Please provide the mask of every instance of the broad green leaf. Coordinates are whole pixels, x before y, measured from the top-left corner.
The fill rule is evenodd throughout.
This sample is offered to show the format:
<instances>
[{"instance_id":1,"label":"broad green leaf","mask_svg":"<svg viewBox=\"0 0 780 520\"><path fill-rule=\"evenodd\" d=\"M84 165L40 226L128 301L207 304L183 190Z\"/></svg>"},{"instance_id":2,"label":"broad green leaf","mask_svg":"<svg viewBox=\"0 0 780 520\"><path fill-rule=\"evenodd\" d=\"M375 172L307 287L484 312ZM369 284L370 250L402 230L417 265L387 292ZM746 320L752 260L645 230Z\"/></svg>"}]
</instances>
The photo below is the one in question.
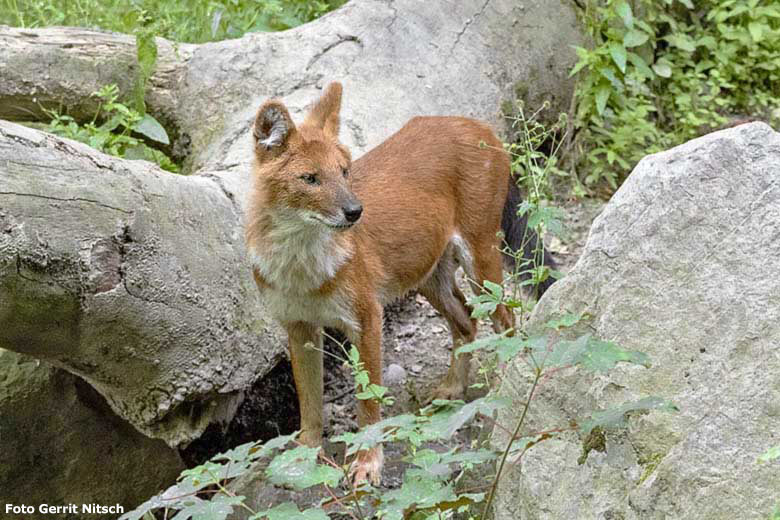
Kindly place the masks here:
<instances>
[{"instance_id":1,"label":"broad green leaf","mask_svg":"<svg viewBox=\"0 0 780 520\"><path fill-rule=\"evenodd\" d=\"M757 22L750 22L748 25L748 29L753 39L756 43L760 42L763 38L764 30L769 28L764 24Z\"/></svg>"},{"instance_id":2,"label":"broad green leaf","mask_svg":"<svg viewBox=\"0 0 780 520\"><path fill-rule=\"evenodd\" d=\"M595 95L597 111L599 115L603 115L606 108L607 102L611 93L611 88L607 85L601 85L596 88Z\"/></svg>"},{"instance_id":3,"label":"broad green leaf","mask_svg":"<svg viewBox=\"0 0 780 520\"><path fill-rule=\"evenodd\" d=\"M356 393L355 397L360 400L376 400L382 403L390 405L395 400L390 396L386 396L389 389L383 386L370 383L361 386L363 390ZM367 372L364 372L367 376Z\"/></svg>"},{"instance_id":4,"label":"broad green leaf","mask_svg":"<svg viewBox=\"0 0 780 520\"><path fill-rule=\"evenodd\" d=\"M679 2L689 9L694 9L694 5L692 1L690 0L678 0Z\"/></svg>"},{"instance_id":5,"label":"broad green leaf","mask_svg":"<svg viewBox=\"0 0 780 520\"><path fill-rule=\"evenodd\" d=\"M166 131L155 118L148 114L145 114L139 123L136 124L133 130L155 141L166 145L170 144L169 138Z\"/></svg>"},{"instance_id":6,"label":"broad green leaf","mask_svg":"<svg viewBox=\"0 0 780 520\"><path fill-rule=\"evenodd\" d=\"M480 413L490 417L494 411L509 406L512 402L506 398L487 396L465 404L461 401L452 401L441 410L429 417L429 421L421 426L423 433L433 439L450 439L457 430L473 419L476 414Z\"/></svg>"},{"instance_id":7,"label":"broad green leaf","mask_svg":"<svg viewBox=\"0 0 780 520\"><path fill-rule=\"evenodd\" d=\"M262 457L269 456L273 450L281 449L291 442L295 440L300 433L300 430L288 435L279 436L268 441L263 444L257 457Z\"/></svg>"},{"instance_id":8,"label":"broad green leaf","mask_svg":"<svg viewBox=\"0 0 780 520\"><path fill-rule=\"evenodd\" d=\"M331 487L337 486L343 476L343 472L333 467L317 463L319 448L304 446L299 446L278 454L270 463L266 469L266 475L272 484L291 487L297 490L301 490L319 484L324 483Z\"/></svg>"},{"instance_id":9,"label":"broad green leaf","mask_svg":"<svg viewBox=\"0 0 780 520\"><path fill-rule=\"evenodd\" d=\"M469 299L469 305L472 307L471 318L486 318L494 313L500 302L500 300L496 300L491 294L479 294Z\"/></svg>"},{"instance_id":10,"label":"broad green leaf","mask_svg":"<svg viewBox=\"0 0 780 520\"><path fill-rule=\"evenodd\" d=\"M418 421L416 416L409 414L404 414L388 418L381 421L362 428L356 433L348 432L335 437L332 440L336 442L345 442L348 446L347 451L347 455L353 454L360 450L367 449L388 440L397 429L408 429Z\"/></svg>"},{"instance_id":11,"label":"broad green leaf","mask_svg":"<svg viewBox=\"0 0 780 520\"><path fill-rule=\"evenodd\" d=\"M677 33L666 36L666 40L672 45L684 51L689 52L694 52L696 49L696 47L692 40L686 34Z\"/></svg>"},{"instance_id":12,"label":"broad green leaf","mask_svg":"<svg viewBox=\"0 0 780 520\"><path fill-rule=\"evenodd\" d=\"M218 454L211 459L214 461L228 461L232 464L241 463L247 461L251 461L261 457L263 453L263 446L257 442L249 442L236 447L223 453Z\"/></svg>"},{"instance_id":13,"label":"broad green leaf","mask_svg":"<svg viewBox=\"0 0 780 520\"><path fill-rule=\"evenodd\" d=\"M442 453L429 449L418 450L409 461L418 468L410 468L406 473L409 477L420 476L426 476L441 479L449 478L452 473L454 464L458 464L464 467L468 468L494 460L498 457L498 453L490 450L481 449L456 452L457 448L453 448L452 450Z\"/></svg>"},{"instance_id":14,"label":"broad green leaf","mask_svg":"<svg viewBox=\"0 0 780 520\"><path fill-rule=\"evenodd\" d=\"M442 461L442 454L430 449L424 449L416 452L410 461L416 468L409 468L405 474L409 477L431 477L442 480L449 478L452 472L452 468L447 464Z\"/></svg>"},{"instance_id":15,"label":"broad green leaf","mask_svg":"<svg viewBox=\"0 0 780 520\"><path fill-rule=\"evenodd\" d=\"M178 485L174 485L164 492L155 496L138 506L133 510L126 513L119 517L119 520L140 520L147 517L146 515L157 509L162 509L167 507L176 510L181 509L182 505L170 498L176 497L186 496L192 491L182 490Z\"/></svg>"},{"instance_id":16,"label":"broad green leaf","mask_svg":"<svg viewBox=\"0 0 780 520\"><path fill-rule=\"evenodd\" d=\"M632 29L633 27L633 14L631 6L625 0L621 0L616 4L615 8L617 13L621 18L627 28Z\"/></svg>"},{"instance_id":17,"label":"broad green leaf","mask_svg":"<svg viewBox=\"0 0 780 520\"><path fill-rule=\"evenodd\" d=\"M701 46L713 52L717 47L717 41L714 37L710 35L706 35L701 38L697 41L697 46Z\"/></svg>"},{"instance_id":18,"label":"broad green leaf","mask_svg":"<svg viewBox=\"0 0 780 520\"><path fill-rule=\"evenodd\" d=\"M186 500L190 501L172 520L186 520L191 518L193 520L225 520L233 511L233 507L242 503L246 498L242 496L231 497L223 494L218 494L210 500L195 499L197 497L190 497Z\"/></svg>"},{"instance_id":19,"label":"broad green leaf","mask_svg":"<svg viewBox=\"0 0 780 520\"><path fill-rule=\"evenodd\" d=\"M624 47L629 48L640 46L648 41L649 37L645 32L634 29L627 32L624 37L623 42Z\"/></svg>"},{"instance_id":20,"label":"broad green leaf","mask_svg":"<svg viewBox=\"0 0 780 520\"><path fill-rule=\"evenodd\" d=\"M561 340L548 347L546 340L543 345L540 341L537 348L531 353L531 358L538 367L550 367L573 366L587 348L587 344L590 339L590 335L583 335L573 341L565 340Z\"/></svg>"},{"instance_id":21,"label":"broad green leaf","mask_svg":"<svg viewBox=\"0 0 780 520\"><path fill-rule=\"evenodd\" d=\"M780 458L780 445L771 448L759 457L759 462L765 463Z\"/></svg>"},{"instance_id":22,"label":"broad green leaf","mask_svg":"<svg viewBox=\"0 0 780 520\"><path fill-rule=\"evenodd\" d=\"M649 357L645 353L637 351L627 351L622 349L612 342L604 341L593 339L589 339L585 351L583 351L575 362L584 368L595 371L607 372L613 368L619 362L623 362L642 365L649 369L650 363Z\"/></svg>"},{"instance_id":23,"label":"broad green leaf","mask_svg":"<svg viewBox=\"0 0 780 520\"><path fill-rule=\"evenodd\" d=\"M435 478L415 477L406 477L400 489L387 491L383 497L383 502L380 507L382 513L381 517L385 520L402 520L408 516L406 515L414 510L431 508L442 502L451 502L457 499L451 484L445 484Z\"/></svg>"},{"instance_id":24,"label":"broad green leaf","mask_svg":"<svg viewBox=\"0 0 780 520\"><path fill-rule=\"evenodd\" d=\"M538 366L555 367L577 365L589 370L606 372L611 369L619 362L638 364L649 367L650 363L649 358L646 354L636 351L625 351L612 342L603 341L593 338L591 334L585 334L573 340L561 340L553 344L551 348L544 344L528 344L532 349L532 358Z\"/></svg>"},{"instance_id":25,"label":"broad green leaf","mask_svg":"<svg viewBox=\"0 0 780 520\"><path fill-rule=\"evenodd\" d=\"M658 397L647 397L638 401L626 403L622 405L602 411L593 413L589 419L583 422L580 426L580 430L584 435L588 435L594 428L599 427L606 429L626 428L628 424L628 417L631 412L643 412L652 410L656 410L670 412L675 412L679 411L676 405L668 401Z\"/></svg>"},{"instance_id":26,"label":"broad green leaf","mask_svg":"<svg viewBox=\"0 0 780 520\"><path fill-rule=\"evenodd\" d=\"M475 449L471 450L456 452L453 450L449 452L442 457L442 462L449 464L452 463L457 463L466 466L471 466L481 464L498 458L499 454L495 451L484 449Z\"/></svg>"},{"instance_id":27,"label":"broad green leaf","mask_svg":"<svg viewBox=\"0 0 780 520\"><path fill-rule=\"evenodd\" d=\"M603 68L598 71L603 77L607 79L616 91L624 91L624 86L622 82L611 68Z\"/></svg>"},{"instance_id":28,"label":"broad green leaf","mask_svg":"<svg viewBox=\"0 0 780 520\"><path fill-rule=\"evenodd\" d=\"M587 65L589 64L589 60L586 60L580 59L574 66L570 72L568 77L572 77L575 75L583 68Z\"/></svg>"},{"instance_id":29,"label":"broad green leaf","mask_svg":"<svg viewBox=\"0 0 780 520\"><path fill-rule=\"evenodd\" d=\"M456 351L456 356L464 353L468 353L481 350L488 352L498 352L500 359L503 362L511 358L524 348L525 341L519 336L508 337L506 330L503 334L495 334L478 340L458 348Z\"/></svg>"},{"instance_id":30,"label":"broad green leaf","mask_svg":"<svg viewBox=\"0 0 780 520\"><path fill-rule=\"evenodd\" d=\"M614 42L609 44L609 51L612 58L615 63L618 67L621 72L625 73L626 69L627 57L627 52L625 47L618 43Z\"/></svg>"},{"instance_id":31,"label":"broad green leaf","mask_svg":"<svg viewBox=\"0 0 780 520\"><path fill-rule=\"evenodd\" d=\"M218 483L227 478L228 470L227 466L216 462L208 461L191 469L183 470L179 477L180 481L179 484L190 486L194 490L198 490Z\"/></svg>"},{"instance_id":32,"label":"broad green leaf","mask_svg":"<svg viewBox=\"0 0 780 520\"><path fill-rule=\"evenodd\" d=\"M488 280L485 280L483 284L486 289L490 292L493 297L499 301L503 298L503 289L500 285L495 283Z\"/></svg>"},{"instance_id":33,"label":"broad green leaf","mask_svg":"<svg viewBox=\"0 0 780 520\"><path fill-rule=\"evenodd\" d=\"M550 320L545 323L545 327L554 330L558 330L562 328L570 328L587 316L587 313L573 313L569 312L557 318Z\"/></svg>"},{"instance_id":34,"label":"broad green leaf","mask_svg":"<svg viewBox=\"0 0 780 520\"><path fill-rule=\"evenodd\" d=\"M660 60L652 66L653 71L659 76L665 78L669 78L672 74L672 70L671 66L668 62Z\"/></svg>"},{"instance_id":35,"label":"broad green leaf","mask_svg":"<svg viewBox=\"0 0 780 520\"><path fill-rule=\"evenodd\" d=\"M250 517L249 520L261 520L265 519L270 520L328 520L328 516L321 508L313 508L300 511L297 505L291 502L286 502L267 510L261 511Z\"/></svg>"},{"instance_id":36,"label":"broad green leaf","mask_svg":"<svg viewBox=\"0 0 780 520\"><path fill-rule=\"evenodd\" d=\"M565 212L560 208L553 206L542 206L529 213L527 227L530 229L539 229L539 226L543 224L548 229L555 228L557 229L559 224L565 216Z\"/></svg>"}]
</instances>

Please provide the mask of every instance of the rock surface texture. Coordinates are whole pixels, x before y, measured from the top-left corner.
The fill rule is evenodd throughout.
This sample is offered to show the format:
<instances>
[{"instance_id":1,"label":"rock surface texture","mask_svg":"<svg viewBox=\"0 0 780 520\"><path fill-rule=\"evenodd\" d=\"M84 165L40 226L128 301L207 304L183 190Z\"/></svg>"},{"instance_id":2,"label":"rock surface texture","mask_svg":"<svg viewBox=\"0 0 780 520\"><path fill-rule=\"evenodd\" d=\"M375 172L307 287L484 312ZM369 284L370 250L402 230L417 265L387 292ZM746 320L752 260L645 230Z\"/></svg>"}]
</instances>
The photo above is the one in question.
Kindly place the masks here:
<instances>
[{"instance_id":1,"label":"rock surface texture","mask_svg":"<svg viewBox=\"0 0 780 520\"><path fill-rule=\"evenodd\" d=\"M775 466L757 464L757 456L780 442L780 251L780 135L760 122L714 133L642 160L593 224L585 251L572 272L545 294L530 320L534 328L562 311L587 312L592 317L582 327L627 349L649 353L653 367L620 366L604 376L565 369L543 384L530 409L528 432L564 427L594 411L652 394L672 400L681 410L675 414L655 412L632 417L628 431L606 432L606 452L592 451L581 466L577 461L582 452L582 439L572 432L534 447L504 476L495 517L502 520L579 518L630 519L766 519L780 496L780 473ZM512 364L500 392L523 401L530 382L523 364ZM500 422L510 425L517 417L507 413Z\"/></svg>"}]
</instances>

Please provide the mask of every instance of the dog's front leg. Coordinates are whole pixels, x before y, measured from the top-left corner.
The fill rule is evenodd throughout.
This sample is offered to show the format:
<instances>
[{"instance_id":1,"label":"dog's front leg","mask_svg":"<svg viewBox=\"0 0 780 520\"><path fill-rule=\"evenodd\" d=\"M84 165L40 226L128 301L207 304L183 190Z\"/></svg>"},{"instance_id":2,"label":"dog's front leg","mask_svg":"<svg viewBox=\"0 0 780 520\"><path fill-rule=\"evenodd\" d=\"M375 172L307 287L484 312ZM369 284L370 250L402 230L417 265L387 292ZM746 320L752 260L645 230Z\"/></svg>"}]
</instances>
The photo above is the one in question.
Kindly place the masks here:
<instances>
[{"instance_id":1,"label":"dog's front leg","mask_svg":"<svg viewBox=\"0 0 780 520\"><path fill-rule=\"evenodd\" d=\"M320 330L313 325L302 322L284 324L288 334L289 348L294 379L298 395L301 423L301 431L300 440L305 444L313 447L320 446L322 441L323 419L323 361L322 334Z\"/></svg>"},{"instance_id":2,"label":"dog's front leg","mask_svg":"<svg viewBox=\"0 0 780 520\"><path fill-rule=\"evenodd\" d=\"M364 370L368 372L370 384L381 385L382 379L382 359L381 344L382 322L382 306L377 302L371 302L360 314L360 330L358 335L357 344ZM383 447L379 445L372 448L358 452L357 458L353 465L352 472L353 481L357 484L368 481L377 486L380 482L383 462ZM358 400L357 406L359 427L363 427L381 421L380 403L375 399Z\"/></svg>"}]
</instances>

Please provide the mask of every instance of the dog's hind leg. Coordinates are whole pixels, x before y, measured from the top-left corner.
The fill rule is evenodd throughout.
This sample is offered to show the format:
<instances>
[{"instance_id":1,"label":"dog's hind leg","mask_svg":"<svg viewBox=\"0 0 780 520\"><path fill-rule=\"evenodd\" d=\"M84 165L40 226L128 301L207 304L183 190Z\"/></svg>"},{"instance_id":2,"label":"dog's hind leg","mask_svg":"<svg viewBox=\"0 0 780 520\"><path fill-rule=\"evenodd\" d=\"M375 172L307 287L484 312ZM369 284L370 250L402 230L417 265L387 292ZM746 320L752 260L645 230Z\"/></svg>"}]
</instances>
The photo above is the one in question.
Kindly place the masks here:
<instances>
[{"instance_id":1,"label":"dog's hind leg","mask_svg":"<svg viewBox=\"0 0 780 520\"><path fill-rule=\"evenodd\" d=\"M467 389L471 356L467 353L456 355L456 348L473 341L476 335L476 321L471 318L465 297L456 284L455 273L458 266L455 256L454 246L450 244L433 272L418 290L447 321L452 335L452 352L450 366L447 374L433 394L433 398L446 399L458 399L463 398Z\"/></svg>"}]
</instances>

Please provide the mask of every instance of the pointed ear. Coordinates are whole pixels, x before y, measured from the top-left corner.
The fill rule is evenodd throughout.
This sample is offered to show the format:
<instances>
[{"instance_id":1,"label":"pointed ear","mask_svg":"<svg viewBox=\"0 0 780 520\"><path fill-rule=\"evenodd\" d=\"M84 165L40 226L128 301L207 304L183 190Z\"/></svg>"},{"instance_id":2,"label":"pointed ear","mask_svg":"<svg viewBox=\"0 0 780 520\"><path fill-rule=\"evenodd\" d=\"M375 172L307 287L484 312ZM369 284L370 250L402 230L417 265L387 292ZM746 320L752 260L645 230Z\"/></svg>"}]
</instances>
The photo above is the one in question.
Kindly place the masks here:
<instances>
[{"instance_id":1,"label":"pointed ear","mask_svg":"<svg viewBox=\"0 0 780 520\"><path fill-rule=\"evenodd\" d=\"M278 100L268 100L259 109L256 117L253 132L256 153L261 157L267 154L274 156L286 148L291 136L296 132L296 128L284 104Z\"/></svg>"},{"instance_id":2,"label":"pointed ear","mask_svg":"<svg viewBox=\"0 0 780 520\"><path fill-rule=\"evenodd\" d=\"M328 86L323 94L313 107L306 119L305 123L323 130L326 136L338 139L340 123L340 112L342 92L342 85L338 82L332 82Z\"/></svg>"}]
</instances>

